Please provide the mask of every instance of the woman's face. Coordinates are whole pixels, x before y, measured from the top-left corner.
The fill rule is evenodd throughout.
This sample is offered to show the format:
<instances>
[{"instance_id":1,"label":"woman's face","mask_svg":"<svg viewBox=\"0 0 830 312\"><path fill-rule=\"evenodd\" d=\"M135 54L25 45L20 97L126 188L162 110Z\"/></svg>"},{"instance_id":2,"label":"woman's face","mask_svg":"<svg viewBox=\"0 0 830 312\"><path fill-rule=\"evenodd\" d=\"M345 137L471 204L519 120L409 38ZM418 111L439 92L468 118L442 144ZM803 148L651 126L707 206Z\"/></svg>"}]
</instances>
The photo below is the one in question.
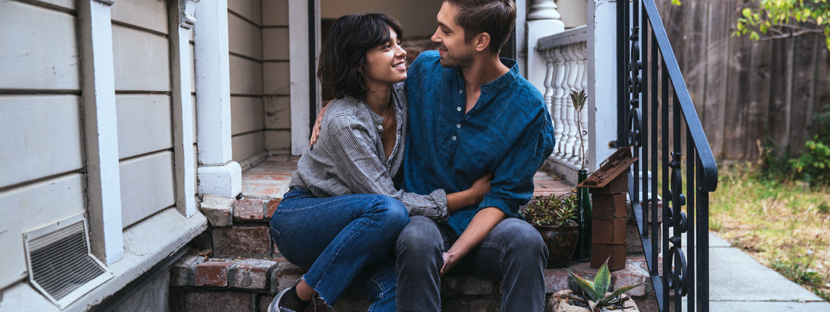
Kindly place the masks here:
<instances>
[{"instance_id":1,"label":"woman's face","mask_svg":"<svg viewBox=\"0 0 830 312\"><path fill-rule=\"evenodd\" d=\"M368 51L366 55L366 85L371 90L376 90L376 86L381 87L386 86L403 81L407 78L407 74L405 65L406 51L401 48L397 33L389 27L390 37L388 41Z\"/></svg>"}]
</instances>

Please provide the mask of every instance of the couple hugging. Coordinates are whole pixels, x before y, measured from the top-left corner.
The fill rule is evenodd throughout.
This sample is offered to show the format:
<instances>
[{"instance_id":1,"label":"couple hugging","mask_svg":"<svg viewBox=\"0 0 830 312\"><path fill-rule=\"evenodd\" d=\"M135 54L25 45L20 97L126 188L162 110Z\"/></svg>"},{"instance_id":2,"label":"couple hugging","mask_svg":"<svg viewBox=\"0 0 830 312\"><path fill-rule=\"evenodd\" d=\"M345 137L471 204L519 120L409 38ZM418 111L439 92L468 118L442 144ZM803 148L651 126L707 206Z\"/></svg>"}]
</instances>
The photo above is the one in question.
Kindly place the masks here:
<instances>
[{"instance_id":1,"label":"couple hugging","mask_svg":"<svg viewBox=\"0 0 830 312\"><path fill-rule=\"evenodd\" d=\"M289 261L308 270L296 286L282 291L269 306L269 311L304 311L315 294L332 306L347 288L372 302L369 311L440 311L440 278L445 274L464 274L502 282L502 311L541 311L545 308L544 269L548 252L539 233L519 216L518 207L532 198L534 172L551 153L554 143L552 124L541 94L519 74L516 61L497 57L515 23L516 9L512 0L445 0L437 16L438 28L431 39L439 45L439 51L423 52L406 72L406 52L400 47L401 25L394 19L382 14L348 15L336 20L320 53L318 79L334 89L336 97L318 117L319 135L311 148L300 160L284 197L271 220L271 233L281 254Z\"/></svg>"}]
</instances>

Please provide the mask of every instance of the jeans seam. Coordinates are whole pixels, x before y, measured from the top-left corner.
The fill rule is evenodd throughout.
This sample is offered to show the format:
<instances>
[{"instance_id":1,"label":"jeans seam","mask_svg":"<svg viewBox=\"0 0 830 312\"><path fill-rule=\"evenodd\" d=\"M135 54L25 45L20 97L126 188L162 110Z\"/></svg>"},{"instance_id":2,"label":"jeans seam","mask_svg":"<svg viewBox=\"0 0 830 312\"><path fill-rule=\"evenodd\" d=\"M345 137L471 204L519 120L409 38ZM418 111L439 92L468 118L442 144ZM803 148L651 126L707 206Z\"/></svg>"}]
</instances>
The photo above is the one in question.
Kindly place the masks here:
<instances>
[{"instance_id":1,"label":"jeans seam","mask_svg":"<svg viewBox=\"0 0 830 312\"><path fill-rule=\"evenodd\" d=\"M293 259L291 258L290 253L287 249L286 245L282 239L281 234L278 230L274 229L269 223L269 226L272 232L272 238L275 238L275 244L277 245L277 249L281 252L282 256L286 258L289 262L294 263ZM280 246L282 246L282 249L280 249ZM273 237L276 236L278 237Z\"/></svg>"}]
</instances>

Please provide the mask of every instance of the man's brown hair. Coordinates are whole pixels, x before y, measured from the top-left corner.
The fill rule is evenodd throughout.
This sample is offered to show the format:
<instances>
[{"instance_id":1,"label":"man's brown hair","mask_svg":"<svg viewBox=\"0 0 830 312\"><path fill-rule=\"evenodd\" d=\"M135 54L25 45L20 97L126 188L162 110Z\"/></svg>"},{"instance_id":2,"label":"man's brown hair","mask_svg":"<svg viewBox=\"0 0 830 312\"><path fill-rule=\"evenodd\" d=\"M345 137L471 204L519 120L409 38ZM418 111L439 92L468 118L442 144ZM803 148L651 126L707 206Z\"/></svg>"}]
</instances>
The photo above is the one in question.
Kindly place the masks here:
<instances>
[{"instance_id":1,"label":"man's brown hair","mask_svg":"<svg viewBox=\"0 0 830 312\"><path fill-rule=\"evenodd\" d=\"M516 16L516 7L514 1L510 0L444 0L456 7L458 11L455 22L465 30L465 41L469 42L477 35L485 32L488 33L491 39L489 47L491 52L498 53L507 41L515 24Z\"/></svg>"}]
</instances>

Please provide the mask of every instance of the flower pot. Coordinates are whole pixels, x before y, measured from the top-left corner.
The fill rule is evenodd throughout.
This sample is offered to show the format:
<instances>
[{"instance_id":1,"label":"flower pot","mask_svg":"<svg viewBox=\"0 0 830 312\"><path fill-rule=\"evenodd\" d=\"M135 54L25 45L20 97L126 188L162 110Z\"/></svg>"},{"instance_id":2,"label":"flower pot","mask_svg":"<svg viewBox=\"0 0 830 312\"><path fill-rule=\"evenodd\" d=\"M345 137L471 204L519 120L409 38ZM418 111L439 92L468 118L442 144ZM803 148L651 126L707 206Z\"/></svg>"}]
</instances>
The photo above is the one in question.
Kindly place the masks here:
<instances>
[{"instance_id":1,"label":"flower pot","mask_svg":"<svg viewBox=\"0 0 830 312\"><path fill-rule=\"evenodd\" d=\"M547 268L563 268L567 267L576 247L578 235L578 230L576 225L548 226L542 226L534 225L541 235L548 249L549 253L547 264Z\"/></svg>"},{"instance_id":2,"label":"flower pot","mask_svg":"<svg viewBox=\"0 0 830 312\"><path fill-rule=\"evenodd\" d=\"M571 304L569 297L574 295L570 289L566 289L557 292L551 295L549 303L553 312L591 312L589 308L579 306L575 304ZM622 301L622 309L607 310L603 308L599 311L629 312L640 312L634 300L629 296L624 294L621 295Z\"/></svg>"}]
</instances>

